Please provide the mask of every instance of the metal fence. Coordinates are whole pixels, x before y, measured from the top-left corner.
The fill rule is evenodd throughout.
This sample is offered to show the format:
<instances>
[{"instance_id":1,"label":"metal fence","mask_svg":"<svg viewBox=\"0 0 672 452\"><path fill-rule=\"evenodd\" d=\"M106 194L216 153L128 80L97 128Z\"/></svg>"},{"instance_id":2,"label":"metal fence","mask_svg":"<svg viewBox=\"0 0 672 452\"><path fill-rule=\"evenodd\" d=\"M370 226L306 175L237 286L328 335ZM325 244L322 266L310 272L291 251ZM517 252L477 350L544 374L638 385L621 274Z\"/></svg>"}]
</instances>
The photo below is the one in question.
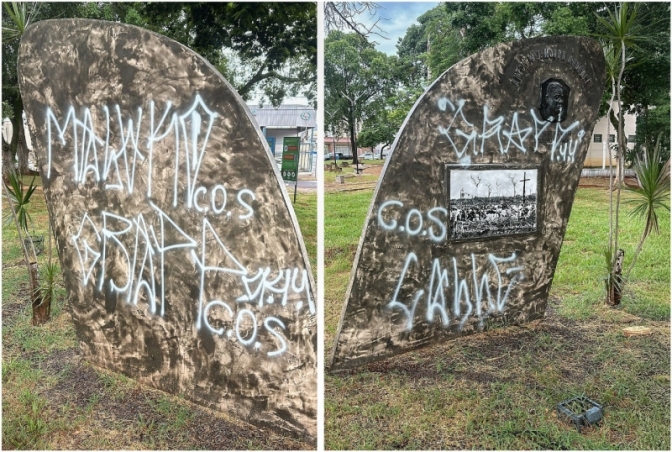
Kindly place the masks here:
<instances>
[{"instance_id":1,"label":"metal fence","mask_svg":"<svg viewBox=\"0 0 672 452\"><path fill-rule=\"evenodd\" d=\"M302 143L301 145L299 157L299 172L316 172L317 157L317 153L314 149L311 151L308 143ZM279 169L281 166L282 153L277 152L274 159Z\"/></svg>"}]
</instances>

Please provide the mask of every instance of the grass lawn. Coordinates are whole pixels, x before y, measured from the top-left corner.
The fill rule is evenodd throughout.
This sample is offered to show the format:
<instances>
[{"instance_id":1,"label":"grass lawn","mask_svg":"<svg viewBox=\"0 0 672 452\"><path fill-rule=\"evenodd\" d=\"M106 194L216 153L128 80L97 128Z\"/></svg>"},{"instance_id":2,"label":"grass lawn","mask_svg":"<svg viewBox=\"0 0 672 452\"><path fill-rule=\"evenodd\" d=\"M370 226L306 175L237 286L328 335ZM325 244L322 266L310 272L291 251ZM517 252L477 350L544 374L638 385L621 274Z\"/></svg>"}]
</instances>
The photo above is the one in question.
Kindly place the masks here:
<instances>
[{"instance_id":1,"label":"grass lawn","mask_svg":"<svg viewBox=\"0 0 672 452\"><path fill-rule=\"evenodd\" d=\"M32 327L28 293L28 277L14 225L4 225L2 234L2 449L201 449L210 450L253 449L272 450L312 449L312 445L285 437L268 430L254 427L227 416L201 407L185 400L142 385L128 378L89 365L80 358L73 326L68 312L65 290L60 286L58 300L52 305L52 320L42 327ZM313 273L316 269L316 196L299 193L295 207L310 256ZM44 199L40 190L34 194L29 208L39 235L46 235L47 214ZM8 213L6 201L3 196L3 212ZM43 254L40 258L41 265L46 260Z\"/></svg>"},{"instance_id":2,"label":"grass lawn","mask_svg":"<svg viewBox=\"0 0 672 452\"><path fill-rule=\"evenodd\" d=\"M605 189L579 188L556 271L545 319L532 324L505 327L453 340L341 373L325 375L325 448L331 449L648 449L670 450L670 225L667 211L662 217L661 234L647 240L626 290L621 308L605 307L602 252L608 232L608 193ZM325 194L325 356L329 356L345 295L354 256L373 190ZM605 405L605 417L601 424L581 431L557 418L555 404L581 393ZM626 269L644 225L629 217L626 203L622 210L620 242L626 251ZM652 335L626 338L621 329L636 325L652 327Z\"/></svg>"},{"instance_id":3,"label":"grass lawn","mask_svg":"<svg viewBox=\"0 0 672 452\"><path fill-rule=\"evenodd\" d=\"M361 161L359 162L367 167L357 175L355 172L354 166L351 165L351 160L338 161L339 168L345 161L349 166L342 167L342 171L338 172L332 172L327 170L332 161L325 161L324 182L326 184L331 184L336 182L336 176L342 175L346 177L346 183L372 183L378 181L380 171L386 160L369 160Z\"/></svg>"}]
</instances>

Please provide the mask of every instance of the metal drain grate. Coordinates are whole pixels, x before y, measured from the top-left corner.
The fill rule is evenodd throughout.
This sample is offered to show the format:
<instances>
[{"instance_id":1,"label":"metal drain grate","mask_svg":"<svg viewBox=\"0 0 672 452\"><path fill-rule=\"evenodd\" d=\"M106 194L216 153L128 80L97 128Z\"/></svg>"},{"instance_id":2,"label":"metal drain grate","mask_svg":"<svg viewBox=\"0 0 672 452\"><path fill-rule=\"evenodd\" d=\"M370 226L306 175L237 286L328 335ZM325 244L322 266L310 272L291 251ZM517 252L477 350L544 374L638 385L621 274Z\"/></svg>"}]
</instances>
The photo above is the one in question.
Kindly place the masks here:
<instances>
[{"instance_id":1,"label":"metal drain grate","mask_svg":"<svg viewBox=\"0 0 672 452\"><path fill-rule=\"evenodd\" d=\"M559 403L556 407L560 418L564 418L575 425L579 434L581 431L581 427L598 423L603 417L604 413L604 409L602 405L584 396L578 396Z\"/></svg>"}]
</instances>

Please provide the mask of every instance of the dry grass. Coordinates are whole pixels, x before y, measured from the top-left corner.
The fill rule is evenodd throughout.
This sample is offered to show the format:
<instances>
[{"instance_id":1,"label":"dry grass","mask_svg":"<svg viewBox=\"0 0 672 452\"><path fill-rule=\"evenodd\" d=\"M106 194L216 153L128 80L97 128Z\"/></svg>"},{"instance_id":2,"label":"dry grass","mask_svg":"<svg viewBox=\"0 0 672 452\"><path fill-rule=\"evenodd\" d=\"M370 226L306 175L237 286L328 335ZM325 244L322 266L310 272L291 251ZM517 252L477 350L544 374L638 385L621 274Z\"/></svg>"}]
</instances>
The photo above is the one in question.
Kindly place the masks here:
<instances>
[{"instance_id":1,"label":"dry grass","mask_svg":"<svg viewBox=\"0 0 672 452\"><path fill-rule=\"evenodd\" d=\"M41 327L31 327L27 275L16 233L11 226L4 226L2 233L3 276L2 293L2 449L120 449L291 450L313 449L314 445L283 436L267 429L254 427L236 419L140 384L133 380L87 364L80 357L64 289L60 287L58 298L52 308L52 321ZM303 227L311 260L315 262L316 239L315 222L315 196L300 194L297 200L297 215ZM42 191L37 190L30 207L37 233L46 235L46 208ZM42 265L46 257L40 256Z\"/></svg>"}]
</instances>

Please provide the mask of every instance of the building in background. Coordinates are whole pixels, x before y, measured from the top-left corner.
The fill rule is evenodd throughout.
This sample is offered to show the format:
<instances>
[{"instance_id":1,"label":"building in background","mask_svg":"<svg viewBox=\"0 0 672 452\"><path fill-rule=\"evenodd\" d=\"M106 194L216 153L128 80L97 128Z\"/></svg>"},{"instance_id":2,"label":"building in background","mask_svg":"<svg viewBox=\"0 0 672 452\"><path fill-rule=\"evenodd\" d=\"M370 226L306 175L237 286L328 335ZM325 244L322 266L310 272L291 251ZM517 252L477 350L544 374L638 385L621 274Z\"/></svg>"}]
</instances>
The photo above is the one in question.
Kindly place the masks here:
<instances>
[{"instance_id":1,"label":"building in background","mask_svg":"<svg viewBox=\"0 0 672 452\"><path fill-rule=\"evenodd\" d=\"M590 144L583 167L604 168L609 168L609 159L608 146L612 146L616 144L616 137L617 131L613 125L610 125L608 132L608 118L605 116L599 119L590 138ZM627 142L626 146L631 149L634 148L636 131L636 115L624 114L624 132ZM616 167L616 162L615 155L612 150L612 166ZM614 112L618 113L618 102L613 103Z\"/></svg>"},{"instance_id":2,"label":"building in background","mask_svg":"<svg viewBox=\"0 0 672 452\"><path fill-rule=\"evenodd\" d=\"M317 134L315 130L316 126L316 110L306 105L282 105L275 107L269 105L247 104L262 131L276 160L279 164L282 154L283 137L301 137L301 144L299 166L299 171L312 172L315 167Z\"/></svg>"},{"instance_id":3,"label":"building in background","mask_svg":"<svg viewBox=\"0 0 672 452\"><path fill-rule=\"evenodd\" d=\"M325 131L326 136L324 142L324 152L325 158L333 153L335 148L336 153L342 154L344 158L352 158L353 154L351 150L351 145L349 137L335 137L330 133Z\"/></svg>"}]
</instances>

